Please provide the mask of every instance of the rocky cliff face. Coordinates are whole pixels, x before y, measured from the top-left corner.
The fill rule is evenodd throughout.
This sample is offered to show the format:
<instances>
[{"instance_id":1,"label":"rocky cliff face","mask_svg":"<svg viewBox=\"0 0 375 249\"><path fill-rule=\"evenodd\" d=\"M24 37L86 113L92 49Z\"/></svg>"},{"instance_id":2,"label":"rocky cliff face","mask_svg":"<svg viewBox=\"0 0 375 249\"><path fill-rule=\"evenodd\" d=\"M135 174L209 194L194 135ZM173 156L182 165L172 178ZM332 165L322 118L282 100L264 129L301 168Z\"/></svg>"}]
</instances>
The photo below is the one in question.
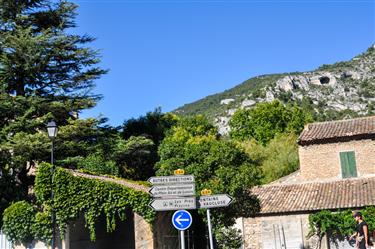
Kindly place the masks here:
<instances>
[{"instance_id":1,"label":"rocky cliff face","mask_svg":"<svg viewBox=\"0 0 375 249\"><path fill-rule=\"evenodd\" d=\"M178 109L174 112L185 115L205 114L217 124L221 133L225 134L229 132L228 122L235 111L239 108L250 108L260 102L271 101L278 99L283 102L294 102L301 105L307 105L316 112L318 119L322 120L357 116L361 116L373 113L375 104L375 44L365 52L349 61L336 63L332 65L324 65L316 70L309 72L259 76L249 80L234 88L219 94L213 95Z\"/></svg>"}]
</instances>

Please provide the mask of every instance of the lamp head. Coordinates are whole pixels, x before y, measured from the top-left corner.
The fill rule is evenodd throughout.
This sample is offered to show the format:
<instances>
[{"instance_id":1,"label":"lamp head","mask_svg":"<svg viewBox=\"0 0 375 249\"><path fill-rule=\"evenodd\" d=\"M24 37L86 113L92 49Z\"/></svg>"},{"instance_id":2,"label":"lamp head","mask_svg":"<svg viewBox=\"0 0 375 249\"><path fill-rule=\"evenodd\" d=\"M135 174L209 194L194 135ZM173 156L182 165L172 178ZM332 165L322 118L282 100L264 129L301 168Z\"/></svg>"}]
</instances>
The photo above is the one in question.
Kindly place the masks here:
<instances>
[{"instance_id":1,"label":"lamp head","mask_svg":"<svg viewBox=\"0 0 375 249\"><path fill-rule=\"evenodd\" d=\"M47 127L48 135L50 139L55 139L57 135L58 129L57 125L56 125L55 121L51 120L53 121L51 121L47 123Z\"/></svg>"}]
</instances>

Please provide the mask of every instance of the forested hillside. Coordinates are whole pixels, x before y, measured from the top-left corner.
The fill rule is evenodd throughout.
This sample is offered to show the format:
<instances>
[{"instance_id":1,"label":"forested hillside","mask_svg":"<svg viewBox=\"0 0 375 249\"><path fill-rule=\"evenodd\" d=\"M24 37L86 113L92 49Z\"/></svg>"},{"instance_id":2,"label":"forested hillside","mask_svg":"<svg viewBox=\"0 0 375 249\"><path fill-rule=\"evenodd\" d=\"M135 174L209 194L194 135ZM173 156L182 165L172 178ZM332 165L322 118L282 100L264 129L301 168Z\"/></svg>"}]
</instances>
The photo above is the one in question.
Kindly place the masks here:
<instances>
[{"instance_id":1,"label":"forested hillside","mask_svg":"<svg viewBox=\"0 0 375 249\"><path fill-rule=\"evenodd\" d=\"M301 107L312 112L315 120L323 121L365 115L373 113L375 100L375 46L372 46L365 52L348 61L340 62L330 65L323 65L315 70L307 72L298 72L257 76L246 81L235 87L214 95L208 96L195 102L182 106L173 112L185 116L203 114L218 125L220 132L224 134L228 132L228 123L231 117L237 109L253 107L256 103L270 101L277 99L284 103L296 103Z\"/></svg>"}]
</instances>

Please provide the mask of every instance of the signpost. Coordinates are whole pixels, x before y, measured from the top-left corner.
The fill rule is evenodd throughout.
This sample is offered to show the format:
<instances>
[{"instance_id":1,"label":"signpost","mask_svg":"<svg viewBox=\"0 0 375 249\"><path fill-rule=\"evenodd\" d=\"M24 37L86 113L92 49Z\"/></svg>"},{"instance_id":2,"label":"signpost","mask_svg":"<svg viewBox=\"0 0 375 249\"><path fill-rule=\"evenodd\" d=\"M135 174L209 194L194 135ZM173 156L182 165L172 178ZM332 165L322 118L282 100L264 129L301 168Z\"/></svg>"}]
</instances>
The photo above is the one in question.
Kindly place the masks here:
<instances>
[{"instance_id":1,"label":"signpost","mask_svg":"<svg viewBox=\"0 0 375 249\"><path fill-rule=\"evenodd\" d=\"M225 207L229 205L232 201L232 199L229 195L225 194L211 195L212 191L209 189L203 189L201 192L201 196L197 199L195 196L195 180L193 175L184 175L185 171L180 169L174 171L175 175L169 176L152 177L147 180L153 185L148 192L155 198L151 201L150 206L156 211L162 211L177 210L172 217L172 223L174 227L180 231L181 241L181 249L185 249L185 245L184 230L188 229L192 222L192 217L190 213L184 209L190 209L203 208L207 208L208 232L209 230L210 249L214 249L212 232L212 228L210 216L210 208Z\"/></svg>"},{"instance_id":2,"label":"signpost","mask_svg":"<svg viewBox=\"0 0 375 249\"><path fill-rule=\"evenodd\" d=\"M187 229L191 226L192 222L192 217L190 213L188 211L184 210L179 210L175 212L172 217L172 223L175 228L181 231L183 231Z\"/></svg>"},{"instance_id":3,"label":"signpost","mask_svg":"<svg viewBox=\"0 0 375 249\"><path fill-rule=\"evenodd\" d=\"M168 176L152 177L147 180L153 185L148 192L154 197L150 205L154 210L159 211L177 210L172 217L172 223L174 227L180 231L181 249L185 249L185 243L184 230L188 229L192 222L192 217L190 213L184 209L196 209L196 204L197 200L195 194L195 180L193 175L184 175L185 171L181 169L174 170L174 176Z\"/></svg>"},{"instance_id":4,"label":"signpost","mask_svg":"<svg viewBox=\"0 0 375 249\"><path fill-rule=\"evenodd\" d=\"M192 217L190 213L188 211L184 210L179 210L175 212L172 217L172 223L175 228L180 231L181 245L181 249L185 249L185 242L184 231L190 227L192 223Z\"/></svg>"},{"instance_id":5,"label":"signpost","mask_svg":"<svg viewBox=\"0 0 375 249\"><path fill-rule=\"evenodd\" d=\"M194 183L195 181L194 176L192 175L175 175L173 176L168 176L152 177L148 179L149 182L154 185L158 185L175 184L190 183Z\"/></svg>"},{"instance_id":6,"label":"signpost","mask_svg":"<svg viewBox=\"0 0 375 249\"><path fill-rule=\"evenodd\" d=\"M196 207L196 198L194 197L185 197L183 198L172 198L154 199L150 204L151 207L156 211L167 211L171 210L188 209L195 209Z\"/></svg>"},{"instance_id":7,"label":"signpost","mask_svg":"<svg viewBox=\"0 0 375 249\"><path fill-rule=\"evenodd\" d=\"M223 207L227 206L232 202L232 198L229 195L225 194L220 194L216 195L211 195L203 196L199 197L198 201L199 203L199 208L212 208Z\"/></svg>"},{"instance_id":8,"label":"signpost","mask_svg":"<svg viewBox=\"0 0 375 249\"><path fill-rule=\"evenodd\" d=\"M209 235L210 249L214 249L213 238L212 232L212 228L210 216L210 209L207 209L206 214L207 212L207 217L208 225Z\"/></svg>"},{"instance_id":9,"label":"signpost","mask_svg":"<svg viewBox=\"0 0 375 249\"><path fill-rule=\"evenodd\" d=\"M149 193L154 197L174 196L194 196L195 194L195 186L194 182L189 184L167 185L157 185L150 188Z\"/></svg>"},{"instance_id":10,"label":"signpost","mask_svg":"<svg viewBox=\"0 0 375 249\"><path fill-rule=\"evenodd\" d=\"M209 233L210 249L214 249L212 232L212 228L210 214L210 208L224 207L227 206L231 203L232 199L229 195L225 194L211 195L212 191L208 189L204 189L200 192L202 196L198 199L199 204L199 208L207 208L207 213L208 229Z\"/></svg>"}]
</instances>

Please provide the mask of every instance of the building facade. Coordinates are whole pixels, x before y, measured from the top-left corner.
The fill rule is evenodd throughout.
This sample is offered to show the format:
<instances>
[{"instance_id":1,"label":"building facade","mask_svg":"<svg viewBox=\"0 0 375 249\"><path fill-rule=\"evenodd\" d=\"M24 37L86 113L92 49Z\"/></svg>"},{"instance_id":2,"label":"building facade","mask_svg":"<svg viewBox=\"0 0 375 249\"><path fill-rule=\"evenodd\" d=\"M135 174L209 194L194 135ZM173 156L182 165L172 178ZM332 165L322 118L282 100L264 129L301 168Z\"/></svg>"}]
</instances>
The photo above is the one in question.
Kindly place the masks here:
<instances>
[{"instance_id":1,"label":"building facade","mask_svg":"<svg viewBox=\"0 0 375 249\"><path fill-rule=\"evenodd\" d=\"M298 140L299 148L300 170L292 174L267 185L257 187L252 189L252 193L258 197L261 207L259 214L254 218L239 219L243 229L244 249L292 249L315 248L319 240L313 236L308 239L309 225L308 220L309 214L322 210L359 209L368 206L375 205L375 116L356 119L317 123L306 125ZM321 243L321 249L336 248L329 244L329 240L325 238ZM352 248L347 241L338 242L339 248Z\"/></svg>"}]
</instances>

